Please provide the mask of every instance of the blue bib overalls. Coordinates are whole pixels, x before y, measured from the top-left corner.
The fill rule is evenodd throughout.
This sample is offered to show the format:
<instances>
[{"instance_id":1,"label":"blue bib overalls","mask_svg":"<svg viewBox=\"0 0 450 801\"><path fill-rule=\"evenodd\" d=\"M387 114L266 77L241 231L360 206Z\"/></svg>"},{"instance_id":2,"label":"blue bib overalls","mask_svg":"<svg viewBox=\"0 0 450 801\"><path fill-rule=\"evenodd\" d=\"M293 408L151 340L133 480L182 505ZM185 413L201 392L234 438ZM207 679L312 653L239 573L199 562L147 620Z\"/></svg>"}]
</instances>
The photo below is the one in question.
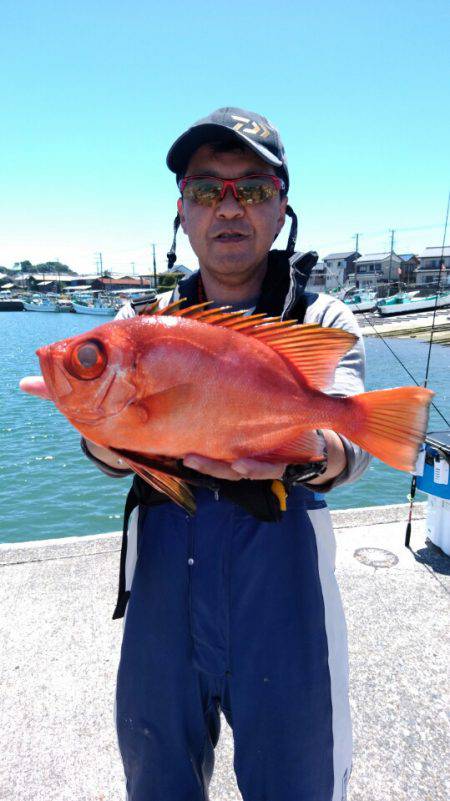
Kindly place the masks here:
<instances>
[{"instance_id":1,"label":"blue bib overalls","mask_svg":"<svg viewBox=\"0 0 450 801\"><path fill-rule=\"evenodd\" d=\"M219 735L219 710L223 711L234 732L236 776L244 801L344 801L351 764L351 731L349 711L346 629L339 593L334 576L334 541L328 509L321 497L298 485L289 496L288 509L279 523L262 523L229 500L217 500L210 490L197 490L197 514L191 519L172 502L136 510L129 529L134 529L135 562L127 611L117 686L117 731L126 777L128 801L206 801L214 760L213 751Z\"/></svg>"}]
</instances>

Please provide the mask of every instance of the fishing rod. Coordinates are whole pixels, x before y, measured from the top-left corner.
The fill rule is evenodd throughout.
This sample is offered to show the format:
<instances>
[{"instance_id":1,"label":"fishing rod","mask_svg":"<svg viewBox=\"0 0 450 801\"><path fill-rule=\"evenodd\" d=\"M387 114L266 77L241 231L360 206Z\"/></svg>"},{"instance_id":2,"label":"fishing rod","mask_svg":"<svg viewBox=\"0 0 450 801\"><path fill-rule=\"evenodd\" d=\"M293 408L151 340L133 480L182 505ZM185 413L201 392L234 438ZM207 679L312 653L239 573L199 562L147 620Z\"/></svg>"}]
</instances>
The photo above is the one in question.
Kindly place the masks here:
<instances>
[{"instance_id":1,"label":"fishing rod","mask_svg":"<svg viewBox=\"0 0 450 801\"><path fill-rule=\"evenodd\" d=\"M368 325L373 328L374 332L392 354L397 361L417 387L422 386L421 384L414 376L394 350L391 347L370 318L366 314L364 311L360 312L360 313ZM444 422L450 429L450 424L449 422L438 408L435 403L431 402L431 405ZM436 303L437 305L438 293L439 290L437 290L436 297ZM433 317L433 321L432 325L434 326L434 314ZM428 380L428 368L427 371L427 376L426 380ZM428 358L427 369L429 364L429 360ZM436 313L436 304L434 309ZM426 388L426 383L424 385Z\"/></svg>"},{"instance_id":2,"label":"fishing rod","mask_svg":"<svg viewBox=\"0 0 450 801\"><path fill-rule=\"evenodd\" d=\"M417 386L422 386L419 382L406 366L400 358L391 347L383 336L370 319L366 316L365 311L361 313L367 323L374 331L377 336L384 344L412 380ZM444 422L450 429L450 422L445 417L438 407L431 401L431 405Z\"/></svg>"},{"instance_id":3,"label":"fishing rod","mask_svg":"<svg viewBox=\"0 0 450 801\"><path fill-rule=\"evenodd\" d=\"M444 253L450 206L450 194L449 192L447 207L440 261L439 265L438 282L436 294L436 298L434 307L430 337L424 382L423 386L427 387L429 371L431 352L432 347L436 313L442 274L443 274L445 267ZM409 498L410 505L407 525L405 535L405 547L410 548L410 541L412 525L412 513L416 490L417 478L415 472L412 477ZM446 420L446 424L450 427L449 423Z\"/></svg>"}]
</instances>

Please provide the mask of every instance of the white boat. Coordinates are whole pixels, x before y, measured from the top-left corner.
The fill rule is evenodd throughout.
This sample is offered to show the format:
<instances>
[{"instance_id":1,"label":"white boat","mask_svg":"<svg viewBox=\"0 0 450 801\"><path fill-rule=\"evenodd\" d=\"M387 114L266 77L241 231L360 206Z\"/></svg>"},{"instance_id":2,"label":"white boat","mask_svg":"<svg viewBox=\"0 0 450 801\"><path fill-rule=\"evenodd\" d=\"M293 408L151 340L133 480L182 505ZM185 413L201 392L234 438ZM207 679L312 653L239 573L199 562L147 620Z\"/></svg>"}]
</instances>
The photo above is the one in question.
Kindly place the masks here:
<instances>
[{"instance_id":1,"label":"white boat","mask_svg":"<svg viewBox=\"0 0 450 801\"><path fill-rule=\"evenodd\" d=\"M100 301L95 301L89 304L85 303L77 302L73 300L72 305L76 313L103 316L114 316L117 312L116 306L109 304L105 304Z\"/></svg>"},{"instance_id":2,"label":"white boat","mask_svg":"<svg viewBox=\"0 0 450 801\"><path fill-rule=\"evenodd\" d=\"M58 301L57 301L60 313L61 312L72 312L73 310L73 306L72 301L64 298L58 298Z\"/></svg>"},{"instance_id":3,"label":"white boat","mask_svg":"<svg viewBox=\"0 0 450 801\"><path fill-rule=\"evenodd\" d=\"M450 291L443 292L438 295L436 301L436 294L419 298L417 291L408 293L400 293L377 303L377 308L380 315L387 316L410 313L411 314L436 308L442 308L450 306Z\"/></svg>"},{"instance_id":4,"label":"white boat","mask_svg":"<svg viewBox=\"0 0 450 801\"><path fill-rule=\"evenodd\" d=\"M52 301L47 298L44 298L39 296L35 296L29 301L22 300L23 306L26 311L39 312L50 312L54 313L59 312L59 308L57 302Z\"/></svg>"},{"instance_id":5,"label":"white boat","mask_svg":"<svg viewBox=\"0 0 450 801\"><path fill-rule=\"evenodd\" d=\"M377 291L362 290L344 299L344 303L355 313L375 310L377 303Z\"/></svg>"}]
</instances>

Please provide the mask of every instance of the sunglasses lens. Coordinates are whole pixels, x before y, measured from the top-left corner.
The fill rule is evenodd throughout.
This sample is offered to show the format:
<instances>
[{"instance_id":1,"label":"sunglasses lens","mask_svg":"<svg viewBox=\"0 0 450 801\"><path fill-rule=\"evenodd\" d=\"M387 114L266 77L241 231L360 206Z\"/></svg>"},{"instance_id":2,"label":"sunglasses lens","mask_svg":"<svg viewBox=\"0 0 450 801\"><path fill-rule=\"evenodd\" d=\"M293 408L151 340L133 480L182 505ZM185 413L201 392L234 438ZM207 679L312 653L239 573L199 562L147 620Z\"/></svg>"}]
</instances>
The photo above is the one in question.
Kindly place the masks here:
<instances>
[{"instance_id":1,"label":"sunglasses lens","mask_svg":"<svg viewBox=\"0 0 450 801\"><path fill-rule=\"evenodd\" d=\"M258 204L276 197L279 193L279 184L269 176L259 175L240 178L229 182L234 185L238 200L245 205ZM211 177L193 177L186 179L182 192L183 197L204 206L211 206L223 196L223 183L221 179L216 180ZM226 187L228 182L224 182Z\"/></svg>"},{"instance_id":2,"label":"sunglasses lens","mask_svg":"<svg viewBox=\"0 0 450 801\"><path fill-rule=\"evenodd\" d=\"M246 204L253 205L258 204L271 199L278 195L279 191L272 180L263 176L259 177L255 177L243 178L236 181L237 194L240 201Z\"/></svg>"},{"instance_id":3,"label":"sunglasses lens","mask_svg":"<svg viewBox=\"0 0 450 801\"><path fill-rule=\"evenodd\" d=\"M221 181L216 182L209 178L193 178L195 179L188 180L183 191L183 198L191 200L201 205L210 206L221 197Z\"/></svg>"}]
</instances>

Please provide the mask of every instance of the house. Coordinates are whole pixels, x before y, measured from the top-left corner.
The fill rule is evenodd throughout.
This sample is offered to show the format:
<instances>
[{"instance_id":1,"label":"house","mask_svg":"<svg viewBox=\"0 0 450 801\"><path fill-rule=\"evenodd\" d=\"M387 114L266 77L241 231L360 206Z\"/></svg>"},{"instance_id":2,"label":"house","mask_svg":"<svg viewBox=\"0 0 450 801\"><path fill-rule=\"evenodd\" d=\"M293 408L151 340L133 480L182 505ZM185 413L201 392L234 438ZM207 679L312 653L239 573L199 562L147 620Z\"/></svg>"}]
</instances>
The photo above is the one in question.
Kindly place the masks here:
<instances>
[{"instance_id":1,"label":"house","mask_svg":"<svg viewBox=\"0 0 450 801\"><path fill-rule=\"evenodd\" d=\"M440 267L443 267L441 278L441 285L450 286L450 246L440 247L434 247L428 247L419 255L420 263L416 271L416 281L417 285L423 285L433 283L437 284L439 276Z\"/></svg>"},{"instance_id":2,"label":"house","mask_svg":"<svg viewBox=\"0 0 450 801\"><path fill-rule=\"evenodd\" d=\"M386 282L394 282L398 281L402 261L397 254L388 252L363 255L355 260L355 277L358 288L364 288Z\"/></svg>"},{"instance_id":3,"label":"house","mask_svg":"<svg viewBox=\"0 0 450 801\"><path fill-rule=\"evenodd\" d=\"M193 271L189 268L182 264L175 264L167 271L170 272L181 273L183 277L184 278L188 277L193 274L192 273Z\"/></svg>"},{"instance_id":4,"label":"house","mask_svg":"<svg viewBox=\"0 0 450 801\"><path fill-rule=\"evenodd\" d=\"M134 289L147 289L153 285L153 278L140 276L141 277L122 276L119 278L101 277L97 276L92 282L93 289L109 289L113 290Z\"/></svg>"},{"instance_id":5,"label":"house","mask_svg":"<svg viewBox=\"0 0 450 801\"><path fill-rule=\"evenodd\" d=\"M400 281L410 284L415 284L416 280L416 270L420 263L419 257L411 253L409 254L398 254L400 259L402 260L402 264L400 265L401 273L399 276Z\"/></svg>"},{"instance_id":6,"label":"house","mask_svg":"<svg viewBox=\"0 0 450 801\"><path fill-rule=\"evenodd\" d=\"M341 287L348 279L350 274L355 273L354 261L362 255L357 251L351 251L353 252L333 253L328 254L324 259L327 271L327 289L333 289L337 287Z\"/></svg>"},{"instance_id":7,"label":"house","mask_svg":"<svg viewBox=\"0 0 450 801\"><path fill-rule=\"evenodd\" d=\"M326 266L324 262L319 261L313 268L311 272L307 287L309 291L310 290L321 292L324 292L326 289Z\"/></svg>"}]
</instances>

